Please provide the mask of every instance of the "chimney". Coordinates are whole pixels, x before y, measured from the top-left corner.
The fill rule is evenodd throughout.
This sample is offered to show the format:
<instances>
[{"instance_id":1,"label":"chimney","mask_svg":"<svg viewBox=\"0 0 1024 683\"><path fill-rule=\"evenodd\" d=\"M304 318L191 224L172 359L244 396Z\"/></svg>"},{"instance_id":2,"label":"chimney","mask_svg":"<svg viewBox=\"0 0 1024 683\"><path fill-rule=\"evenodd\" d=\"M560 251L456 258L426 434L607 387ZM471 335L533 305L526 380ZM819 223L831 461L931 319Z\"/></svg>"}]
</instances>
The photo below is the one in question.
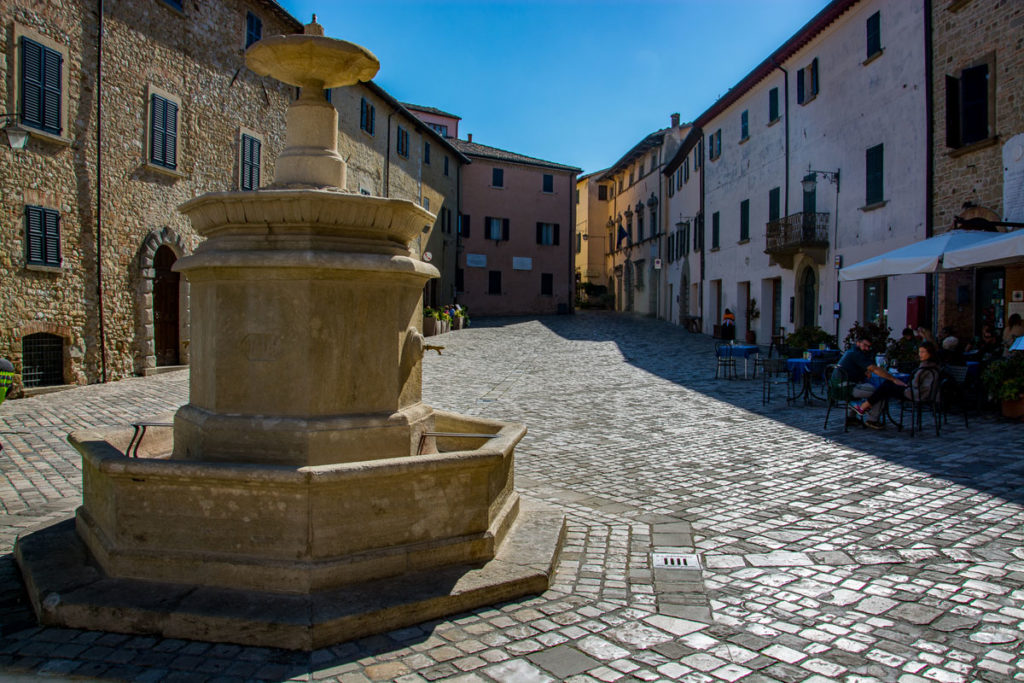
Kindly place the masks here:
<instances>
[{"instance_id":1,"label":"chimney","mask_svg":"<svg viewBox=\"0 0 1024 683\"><path fill-rule=\"evenodd\" d=\"M468 133L467 136L467 141L471 143L473 141L473 137L472 133Z\"/></svg>"},{"instance_id":2,"label":"chimney","mask_svg":"<svg viewBox=\"0 0 1024 683\"><path fill-rule=\"evenodd\" d=\"M671 113L671 128L677 128L680 123L680 113Z\"/></svg>"}]
</instances>

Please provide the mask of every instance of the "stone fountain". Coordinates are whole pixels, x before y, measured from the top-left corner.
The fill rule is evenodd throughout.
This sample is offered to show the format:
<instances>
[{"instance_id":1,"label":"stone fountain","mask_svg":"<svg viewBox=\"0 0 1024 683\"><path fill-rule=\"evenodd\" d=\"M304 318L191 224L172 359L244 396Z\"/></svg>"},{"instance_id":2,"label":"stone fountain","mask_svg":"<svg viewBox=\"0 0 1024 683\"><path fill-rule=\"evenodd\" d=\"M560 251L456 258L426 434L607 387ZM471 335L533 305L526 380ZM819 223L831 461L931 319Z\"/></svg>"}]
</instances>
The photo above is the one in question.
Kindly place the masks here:
<instances>
[{"instance_id":1,"label":"stone fountain","mask_svg":"<svg viewBox=\"0 0 1024 683\"><path fill-rule=\"evenodd\" d=\"M190 280L192 345L190 401L173 415L173 429L154 427L132 454L133 427L75 432L68 438L83 456L83 503L73 519L21 536L14 549L41 624L309 650L541 591L549 587L565 528L561 514L521 500L513 487L514 448L527 430L521 425L435 411L420 400L424 337L417 331L424 283L439 273L409 249L412 241L435 216L408 201L345 193L345 163L337 154L338 112L321 96L322 90L371 79L379 67L375 56L357 45L325 37L314 19L303 35L269 37L251 46L245 56L252 71L301 87L301 96L289 107L286 148L279 158L274 185L258 191L207 194L180 207L206 241L175 265Z\"/></svg>"}]
</instances>

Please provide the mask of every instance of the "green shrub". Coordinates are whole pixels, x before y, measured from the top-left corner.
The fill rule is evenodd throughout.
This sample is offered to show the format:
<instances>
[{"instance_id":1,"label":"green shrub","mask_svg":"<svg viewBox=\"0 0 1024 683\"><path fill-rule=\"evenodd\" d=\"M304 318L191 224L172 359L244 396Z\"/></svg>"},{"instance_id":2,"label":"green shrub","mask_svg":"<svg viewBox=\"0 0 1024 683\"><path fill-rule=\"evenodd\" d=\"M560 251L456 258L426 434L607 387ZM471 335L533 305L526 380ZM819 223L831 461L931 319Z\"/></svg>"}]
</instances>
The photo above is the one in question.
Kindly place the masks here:
<instances>
[{"instance_id":1,"label":"green shrub","mask_svg":"<svg viewBox=\"0 0 1024 683\"><path fill-rule=\"evenodd\" d=\"M830 334L821 328L816 326L809 326L798 329L787 337L786 343L793 350L805 350L813 348L817 348L823 343L829 348L836 348L837 342L835 336Z\"/></svg>"},{"instance_id":2,"label":"green shrub","mask_svg":"<svg viewBox=\"0 0 1024 683\"><path fill-rule=\"evenodd\" d=\"M988 391L995 399L1006 400L1014 400L1024 397L1024 352L1013 352L1006 357L991 362L982 374L982 381Z\"/></svg>"},{"instance_id":3,"label":"green shrub","mask_svg":"<svg viewBox=\"0 0 1024 683\"><path fill-rule=\"evenodd\" d=\"M871 352L874 354L884 354L890 346L893 340L890 338L891 328L880 323L870 322L865 324L855 321L844 340L844 343L847 348L854 345L859 339L865 338L871 341ZM906 360L912 360L915 358L910 358Z\"/></svg>"}]
</instances>

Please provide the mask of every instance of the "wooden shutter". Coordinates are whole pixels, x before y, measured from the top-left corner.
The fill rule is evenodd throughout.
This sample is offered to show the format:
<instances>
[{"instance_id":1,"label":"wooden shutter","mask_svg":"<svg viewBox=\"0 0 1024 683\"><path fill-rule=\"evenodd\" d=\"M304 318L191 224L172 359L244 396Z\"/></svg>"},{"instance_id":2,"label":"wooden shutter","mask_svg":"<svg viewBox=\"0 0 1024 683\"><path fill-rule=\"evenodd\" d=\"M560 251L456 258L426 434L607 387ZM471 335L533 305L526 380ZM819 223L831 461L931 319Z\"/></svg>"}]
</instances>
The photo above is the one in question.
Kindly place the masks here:
<instances>
[{"instance_id":1,"label":"wooden shutter","mask_svg":"<svg viewBox=\"0 0 1024 683\"><path fill-rule=\"evenodd\" d=\"M961 144L968 144L986 139L988 135L988 125L989 121L988 108L988 64L984 64L963 70L960 81L961 89L961 110L960 114L961 130Z\"/></svg>"},{"instance_id":2,"label":"wooden shutter","mask_svg":"<svg viewBox=\"0 0 1024 683\"><path fill-rule=\"evenodd\" d=\"M740 211L740 241L749 240L749 200L746 199L741 202Z\"/></svg>"},{"instance_id":3,"label":"wooden shutter","mask_svg":"<svg viewBox=\"0 0 1024 683\"><path fill-rule=\"evenodd\" d=\"M61 77L63 56L59 53L25 37L21 37L21 123L55 134L61 134L62 81Z\"/></svg>"},{"instance_id":4,"label":"wooden shutter","mask_svg":"<svg viewBox=\"0 0 1024 683\"><path fill-rule=\"evenodd\" d=\"M946 75L945 79L946 93L946 147L957 148L961 146L960 98L960 82L958 78Z\"/></svg>"},{"instance_id":5,"label":"wooden shutter","mask_svg":"<svg viewBox=\"0 0 1024 683\"><path fill-rule=\"evenodd\" d=\"M493 239L492 230L492 223L493 219L489 216L485 216L483 229L484 233L483 235L484 239Z\"/></svg>"},{"instance_id":6,"label":"wooden shutter","mask_svg":"<svg viewBox=\"0 0 1024 683\"><path fill-rule=\"evenodd\" d=\"M177 162L176 153L178 107L175 103L165 100L166 116L165 147L165 157L167 168L176 169Z\"/></svg>"},{"instance_id":7,"label":"wooden shutter","mask_svg":"<svg viewBox=\"0 0 1024 683\"><path fill-rule=\"evenodd\" d=\"M53 266L59 266L61 261L60 246L59 215L57 211L44 209L42 212L43 216L43 234L45 246L44 251L44 258L46 265Z\"/></svg>"},{"instance_id":8,"label":"wooden shutter","mask_svg":"<svg viewBox=\"0 0 1024 683\"><path fill-rule=\"evenodd\" d=\"M802 104L805 100L804 69L798 70L796 75L797 97L797 103Z\"/></svg>"},{"instance_id":9,"label":"wooden shutter","mask_svg":"<svg viewBox=\"0 0 1024 683\"><path fill-rule=\"evenodd\" d=\"M536 243L539 245L543 244L543 228L544 224L541 222L536 222Z\"/></svg>"},{"instance_id":10,"label":"wooden shutter","mask_svg":"<svg viewBox=\"0 0 1024 683\"><path fill-rule=\"evenodd\" d=\"M667 260L669 263L673 262L674 246L675 242L674 235L670 234L667 240Z\"/></svg>"},{"instance_id":11,"label":"wooden shutter","mask_svg":"<svg viewBox=\"0 0 1024 683\"><path fill-rule=\"evenodd\" d=\"M150 159L153 163L164 165L165 162L163 141L166 124L165 120L166 112L163 104L164 100L156 95L152 95L151 100L151 131L150 140L151 144Z\"/></svg>"},{"instance_id":12,"label":"wooden shutter","mask_svg":"<svg viewBox=\"0 0 1024 683\"><path fill-rule=\"evenodd\" d=\"M560 245L560 224L556 223L553 226L553 245Z\"/></svg>"},{"instance_id":13,"label":"wooden shutter","mask_svg":"<svg viewBox=\"0 0 1024 683\"><path fill-rule=\"evenodd\" d=\"M769 221L777 221L780 217L780 188L772 188L769 193Z\"/></svg>"},{"instance_id":14,"label":"wooden shutter","mask_svg":"<svg viewBox=\"0 0 1024 683\"><path fill-rule=\"evenodd\" d=\"M44 262L44 249L43 245L44 239L43 216L43 212L41 208L32 206L25 206L26 228L26 259L28 263L41 264Z\"/></svg>"},{"instance_id":15,"label":"wooden shutter","mask_svg":"<svg viewBox=\"0 0 1024 683\"><path fill-rule=\"evenodd\" d=\"M508 218L504 218L502 221L502 241L509 241L510 237L510 222Z\"/></svg>"},{"instance_id":16,"label":"wooden shutter","mask_svg":"<svg viewBox=\"0 0 1024 683\"><path fill-rule=\"evenodd\" d=\"M364 97L363 99L362 97L360 105L360 129L369 132L368 127L368 116L367 103Z\"/></svg>"},{"instance_id":17,"label":"wooden shutter","mask_svg":"<svg viewBox=\"0 0 1024 683\"><path fill-rule=\"evenodd\" d=\"M812 60L810 68L810 94L813 96L817 95L819 91L819 80L818 59L816 58Z\"/></svg>"},{"instance_id":18,"label":"wooden shutter","mask_svg":"<svg viewBox=\"0 0 1024 683\"><path fill-rule=\"evenodd\" d=\"M879 145L869 148L866 152L866 204L869 205L878 203L884 200L883 177L883 145Z\"/></svg>"},{"instance_id":19,"label":"wooden shutter","mask_svg":"<svg viewBox=\"0 0 1024 683\"><path fill-rule=\"evenodd\" d=\"M774 121L779 118L778 93L779 93L778 88L772 88L769 92L769 120Z\"/></svg>"},{"instance_id":20,"label":"wooden shutter","mask_svg":"<svg viewBox=\"0 0 1024 683\"><path fill-rule=\"evenodd\" d=\"M152 98L151 113L151 161L156 164L171 169L176 169L176 160L177 122L178 108L176 104L164 98L154 94Z\"/></svg>"},{"instance_id":21,"label":"wooden shutter","mask_svg":"<svg viewBox=\"0 0 1024 683\"><path fill-rule=\"evenodd\" d=\"M43 47L43 129L54 134L60 134L62 130L61 123L61 88L62 56L59 52Z\"/></svg>"},{"instance_id":22,"label":"wooden shutter","mask_svg":"<svg viewBox=\"0 0 1024 683\"><path fill-rule=\"evenodd\" d=\"M866 25L866 43L867 57L870 57L881 51L880 24L880 12L876 12L868 18Z\"/></svg>"}]
</instances>

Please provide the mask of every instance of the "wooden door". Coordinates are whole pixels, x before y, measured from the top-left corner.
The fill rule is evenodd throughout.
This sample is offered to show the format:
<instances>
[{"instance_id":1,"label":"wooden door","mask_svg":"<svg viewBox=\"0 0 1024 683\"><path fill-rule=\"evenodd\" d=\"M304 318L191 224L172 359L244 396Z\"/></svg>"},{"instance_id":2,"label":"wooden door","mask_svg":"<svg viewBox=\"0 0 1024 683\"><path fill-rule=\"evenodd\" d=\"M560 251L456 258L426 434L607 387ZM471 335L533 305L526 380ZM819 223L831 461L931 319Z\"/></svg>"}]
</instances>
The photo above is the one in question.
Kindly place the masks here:
<instances>
[{"instance_id":1,"label":"wooden door","mask_svg":"<svg viewBox=\"0 0 1024 683\"><path fill-rule=\"evenodd\" d=\"M157 366L180 365L179 346L179 296L180 274L170 270L177 258L172 250L166 246L161 246L157 251L154 258L154 267L155 271L153 297L154 317L154 337Z\"/></svg>"}]
</instances>

